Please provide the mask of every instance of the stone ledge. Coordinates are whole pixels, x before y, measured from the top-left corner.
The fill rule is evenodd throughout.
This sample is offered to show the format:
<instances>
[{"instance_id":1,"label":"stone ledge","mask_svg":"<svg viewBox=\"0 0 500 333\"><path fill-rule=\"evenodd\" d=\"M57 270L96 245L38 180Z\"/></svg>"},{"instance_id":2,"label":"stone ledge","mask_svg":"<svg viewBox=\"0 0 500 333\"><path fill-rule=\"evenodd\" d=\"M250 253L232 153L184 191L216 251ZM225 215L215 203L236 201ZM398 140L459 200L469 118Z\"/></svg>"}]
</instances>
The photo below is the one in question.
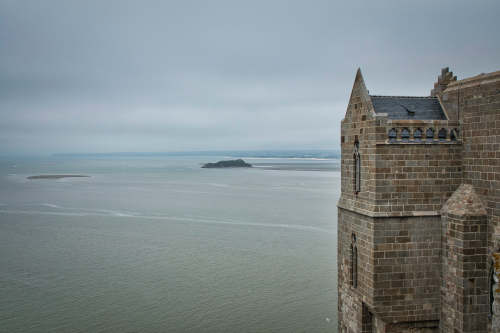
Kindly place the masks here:
<instances>
[{"instance_id":1,"label":"stone ledge","mask_svg":"<svg viewBox=\"0 0 500 333\"><path fill-rule=\"evenodd\" d=\"M374 144L378 146L381 145L462 145L462 141L456 140L458 141L441 141L435 140L433 141L426 141L418 142L412 141L406 142L398 141L394 142L390 142L384 141L386 142L379 141L381 142L377 142Z\"/></svg>"},{"instance_id":2,"label":"stone ledge","mask_svg":"<svg viewBox=\"0 0 500 333\"><path fill-rule=\"evenodd\" d=\"M375 212L355 207L343 203L339 200L337 207L345 210L353 212L370 217L410 217L433 216L441 216L441 213L438 211L423 211L401 212Z\"/></svg>"}]
</instances>

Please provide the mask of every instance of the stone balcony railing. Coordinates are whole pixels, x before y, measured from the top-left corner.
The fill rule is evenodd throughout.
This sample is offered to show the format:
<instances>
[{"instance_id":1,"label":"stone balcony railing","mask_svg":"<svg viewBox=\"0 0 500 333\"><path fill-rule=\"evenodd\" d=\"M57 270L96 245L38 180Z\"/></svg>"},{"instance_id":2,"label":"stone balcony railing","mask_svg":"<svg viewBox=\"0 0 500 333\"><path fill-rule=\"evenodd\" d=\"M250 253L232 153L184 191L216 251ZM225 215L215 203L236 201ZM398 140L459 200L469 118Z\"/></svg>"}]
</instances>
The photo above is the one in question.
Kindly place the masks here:
<instances>
[{"instance_id":1,"label":"stone balcony railing","mask_svg":"<svg viewBox=\"0 0 500 333\"><path fill-rule=\"evenodd\" d=\"M438 120L388 120L386 124L386 135L382 143L389 144L461 144L459 125L458 121Z\"/></svg>"}]
</instances>

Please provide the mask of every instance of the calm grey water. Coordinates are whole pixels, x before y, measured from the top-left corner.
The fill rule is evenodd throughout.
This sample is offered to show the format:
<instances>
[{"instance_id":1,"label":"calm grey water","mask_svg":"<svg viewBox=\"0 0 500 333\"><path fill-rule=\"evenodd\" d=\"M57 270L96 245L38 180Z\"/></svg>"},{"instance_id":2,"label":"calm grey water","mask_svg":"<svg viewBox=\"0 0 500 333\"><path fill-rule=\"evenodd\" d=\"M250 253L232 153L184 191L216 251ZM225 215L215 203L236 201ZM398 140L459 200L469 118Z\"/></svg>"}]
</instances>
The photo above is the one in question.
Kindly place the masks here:
<instances>
[{"instance_id":1,"label":"calm grey water","mask_svg":"<svg viewBox=\"0 0 500 333\"><path fill-rule=\"evenodd\" d=\"M213 157L185 157L73 159L54 158L38 159L1 159L0 165L0 332L336 332L336 204L339 195L340 179L336 167L338 161L245 159L258 167L250 169L200 169L200 163L220 160ZM31 174L85 174L92 177L54 180L26 180Z\"/></svg>"}]
</instances>

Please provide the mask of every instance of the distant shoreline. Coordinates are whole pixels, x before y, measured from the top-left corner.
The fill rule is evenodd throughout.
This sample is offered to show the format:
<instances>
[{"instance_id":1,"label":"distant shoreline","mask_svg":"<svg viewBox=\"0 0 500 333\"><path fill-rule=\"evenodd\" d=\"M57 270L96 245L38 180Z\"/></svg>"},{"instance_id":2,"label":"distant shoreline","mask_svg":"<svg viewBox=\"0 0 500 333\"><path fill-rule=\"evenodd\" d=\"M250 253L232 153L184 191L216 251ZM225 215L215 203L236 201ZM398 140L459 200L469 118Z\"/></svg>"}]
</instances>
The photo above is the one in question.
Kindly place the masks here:
<instances>
[{"instance_id":1,"label":"distant shoreline","mask_svg":"<svg viewBox=\"0 0 500 333\"><path fill-rule=\"evenodd\" d=\"M76 178L89 177L91 176L83 175L35 175L33 176L28 176L27 179L55 179L72 178Z\"/></svg>"},{"instance_id":2,"label":"distant shoreline","mask_svg":"<svg viewBox=\"0 0 500 333\"><path fill-rule=\"evenodd\" d=\"M166 152L119 152L97 153L58 153L50 155L56 158L93 158L126 157L178 157L201 156L226 156L232 158L279 158L316 159L336 159L340 158L340 150L320 149L288 150L284 150L223 150L201 151L188 151Z\"/></svg>"}]
</instances>

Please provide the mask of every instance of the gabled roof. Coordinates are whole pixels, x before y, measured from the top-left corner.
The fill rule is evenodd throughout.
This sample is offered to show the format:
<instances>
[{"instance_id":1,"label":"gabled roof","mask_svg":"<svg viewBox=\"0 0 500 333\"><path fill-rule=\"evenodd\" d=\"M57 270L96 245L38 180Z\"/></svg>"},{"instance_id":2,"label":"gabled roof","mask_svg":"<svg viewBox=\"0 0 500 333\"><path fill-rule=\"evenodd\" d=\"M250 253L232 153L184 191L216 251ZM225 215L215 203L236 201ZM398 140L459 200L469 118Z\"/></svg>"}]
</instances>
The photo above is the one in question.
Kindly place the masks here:
<instances>
[{"instance_id":1,"label":"gabled roof","mask_svg":"<svg viewBox=\"0 0 500 333\"><path fill-rule=\"evenodd\" d=\"M397 96L375 96L371 95L370 97L375 111L375 113L386 113L389 119L400 119L433 120L445 120L447 119L442 109L437 97L419 97Z\"/></svg>"}]
</instances>

